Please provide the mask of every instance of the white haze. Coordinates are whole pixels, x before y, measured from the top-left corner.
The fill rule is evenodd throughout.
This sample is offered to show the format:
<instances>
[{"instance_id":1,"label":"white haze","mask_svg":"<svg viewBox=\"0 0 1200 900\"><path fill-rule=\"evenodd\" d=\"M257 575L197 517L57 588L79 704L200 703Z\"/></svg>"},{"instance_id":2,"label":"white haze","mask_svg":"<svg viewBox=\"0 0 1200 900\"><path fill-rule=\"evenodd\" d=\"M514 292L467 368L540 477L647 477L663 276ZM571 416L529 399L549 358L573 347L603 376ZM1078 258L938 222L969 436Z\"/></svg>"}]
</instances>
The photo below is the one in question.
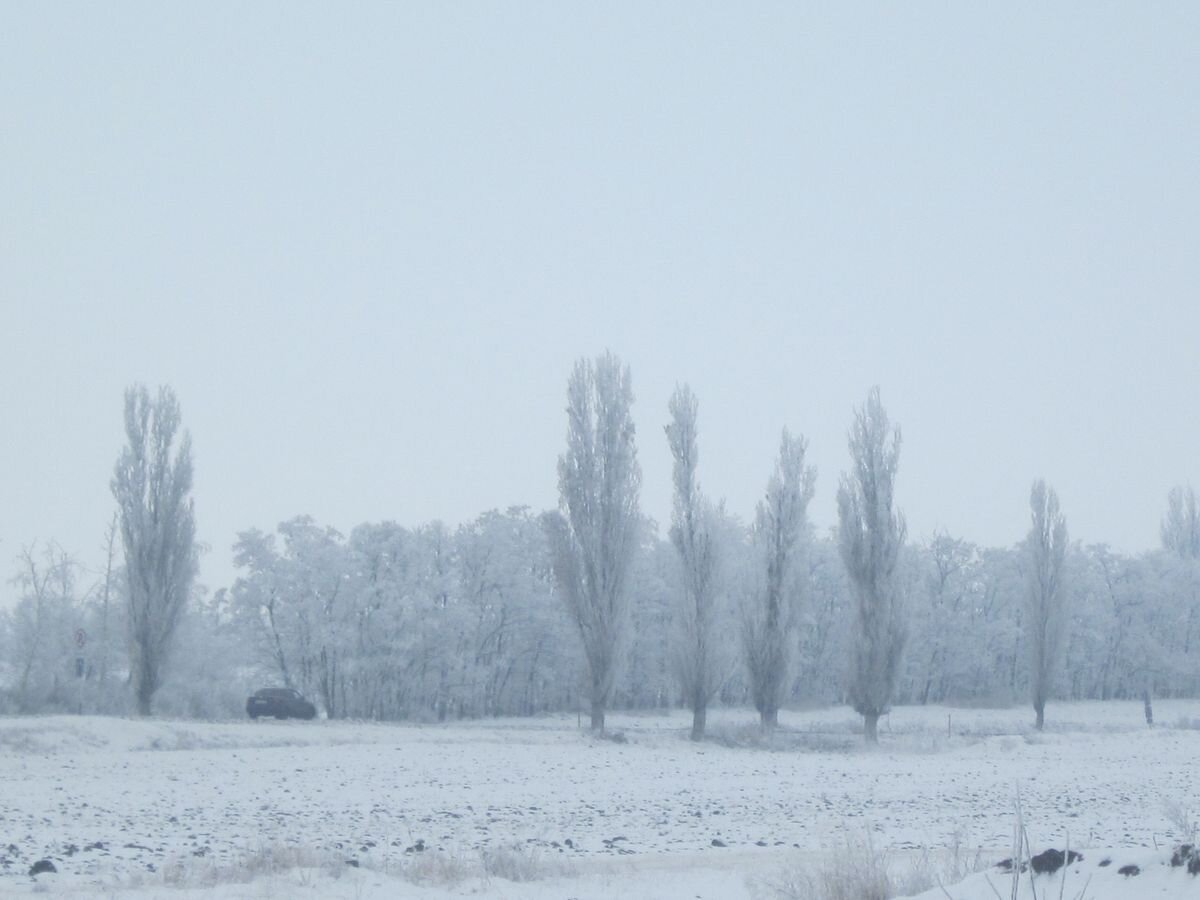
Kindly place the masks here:
<instances>
[{"instance_id":1,"label":"white haze","mask_svg":"<svg viewBox=\"0 0 1200 900\"><path fill-rule=\"evenodd\" d=\"M746 520L763 492L783 425L805 435L819 475L810 513L819 528L831 527L851 410L875 383L904 436L897 493L915 539L942 529L985 545L1011 545L1026 532L1028 487L1036 476L1056 486L1074 538L1134 552L1154 546L1169 486L1200 479L1198 256L1197 7L936 8L627 6L568 10L555 4L484 7L58 6L5 4L0 21L0 325L6 338L0 358L0 562L8 567L23 545L53 539L94 567L113 504L108 485L121 443L121 391L133 381L174 386L194 440L202 580L214 588L230 583L235 532L305 513L346 530L365 520L461 522L492 506L556 504L555 460L565 441L565 381L575 358L611 348L632 367L645 510L664 524L670 511L670 459L662 429L675 382L689 381L700 401L700 483Z\"/></svg>"}]
</instances>

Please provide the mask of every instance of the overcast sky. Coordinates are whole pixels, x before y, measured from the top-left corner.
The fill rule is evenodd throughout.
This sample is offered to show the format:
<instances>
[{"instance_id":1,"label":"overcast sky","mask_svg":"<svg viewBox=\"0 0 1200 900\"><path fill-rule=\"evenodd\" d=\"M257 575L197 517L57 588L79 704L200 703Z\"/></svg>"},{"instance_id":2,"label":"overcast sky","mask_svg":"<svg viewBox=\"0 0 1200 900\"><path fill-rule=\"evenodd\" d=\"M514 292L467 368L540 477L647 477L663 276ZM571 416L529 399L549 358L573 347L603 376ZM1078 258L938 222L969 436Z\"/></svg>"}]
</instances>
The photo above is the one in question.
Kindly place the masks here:
<instances>
[{"instance_id":1,"label":"overcast sky","mask_svg":"<svg viewBox=\"0 0 1200 900\"><path fill-rule=\"evenodd\" d=\"M670 509L669 458L662 429L673 384L687 380L700 398L701 484L746 518L764 489L783 425L806 435L819 475L812 516L820 529L832 525L851 412L875 383L905 436L897 492L916 540L941 529L983 544L1011 545L1026 531L1029 483L1040 475L1058 489L1073 537L1135 552L1155 546L1168 488L1200 478L1200 4L585 4L3 4L0 19L0 555L6 579L22 546L51 539L98 567L127 384L173 385L194 443L202 580L213 589L230 583L235 532L307 513L346 532L364 520L458 523L494 506L556 504L555 460L565 441L565 382L574 359L610 348L632 366L646 511L664 523Z\"/></svg>"}]
</instances>

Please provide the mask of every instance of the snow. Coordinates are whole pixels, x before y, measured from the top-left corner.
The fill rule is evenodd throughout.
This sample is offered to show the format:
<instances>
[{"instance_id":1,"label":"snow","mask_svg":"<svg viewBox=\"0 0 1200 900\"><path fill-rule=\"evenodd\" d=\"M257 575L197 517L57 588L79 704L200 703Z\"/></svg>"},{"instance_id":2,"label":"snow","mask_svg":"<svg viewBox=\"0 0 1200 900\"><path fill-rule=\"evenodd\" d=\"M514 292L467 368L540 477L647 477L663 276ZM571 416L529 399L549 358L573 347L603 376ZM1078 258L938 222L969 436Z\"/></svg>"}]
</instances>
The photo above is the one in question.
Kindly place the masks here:
<instances>
[{"instance_id":1,"label":"snow","mask_svg":"<svg viewBox=\"0 0 1200 900\"><path fill-rule=\"evenodd\" d=\"M686 740L687 715L612 715L609 726L626 734L626 744L590 738L571 716L421 726L318 721L208 723L80 717L0 718L0 896L46 887L75 896L172 896L308 896L723 897L771 896L763 884L785 867L818 860L847 837L870 831L874 844L900 857L961 842L993 861L1010 855L1014 797L1018 793L1034 849L1071 844L1091 867L1101 853L1147 862L1140 886L1185 885L1200 898L1200 879L1181 881L1146 857L1182 838L1163 805L1174 800L1200 815L1200 732L1170 726L1200 714L1198 702L1160 701L1155 708L1163 725L1147 730L1136 702L1051 705L1046 734L1030 731L1031 711L900 708L880 723L881 748L862 748L859 719L843 708L781 714L782 731L763 746L747 710L711 712L713 740L697 745ZM515 882L480 869L485 854L511 854L536 870L539 880ZM261 858L291 850L295 864L261 871ZM1116 878L1107 869L1094 875L1088 898L1120 895L1096 893ZM45 857L59 872L30 878L29 866Z\"/></svg>"},{"instance_id":2,"label":"snow","mask_svg":"<svg viewBox=\"0 0 1200 900\"><path fill-rule=\"evenodd\" d=\"M1028 870L1016 873L993 870L973 875L946 890L936 888L916 896L913 900L993 900L998 896L1007 900L1013 897L1012 888L1015 874L1017 882L1017 900L1046 900L1059 897L1092 900L1130 900L1134 898L1153 898L1157 900L1183 900L1200 897L1200 877L1188 873L1183 866L1170 866L1171 852L1111 849L1086 852L1080 860L1055 872L1030 875Z\"/></svg>"}]
</instances>

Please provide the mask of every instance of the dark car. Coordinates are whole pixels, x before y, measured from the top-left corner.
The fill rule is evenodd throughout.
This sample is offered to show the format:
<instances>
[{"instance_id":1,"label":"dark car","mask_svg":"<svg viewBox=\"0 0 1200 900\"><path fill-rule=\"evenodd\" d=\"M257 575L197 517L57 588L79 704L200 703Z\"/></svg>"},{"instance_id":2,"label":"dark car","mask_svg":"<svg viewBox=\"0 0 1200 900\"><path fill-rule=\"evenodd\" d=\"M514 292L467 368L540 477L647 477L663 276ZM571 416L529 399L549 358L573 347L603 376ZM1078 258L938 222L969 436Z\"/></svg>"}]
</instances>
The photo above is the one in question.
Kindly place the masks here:
<instances>
[{"instance_id":1,"label":"dark car","mask_svg":"<svg viewBox=\"0 0 1200 900\"><path fill-rule=\"evenodd\" d=\"M261 716L270 716L280 719L292 718L313 719L317 709L296 690L284 688L265 688L257 691L247 700L246 709L250 718L255 719Z\"/></svg>"}]
</instances>

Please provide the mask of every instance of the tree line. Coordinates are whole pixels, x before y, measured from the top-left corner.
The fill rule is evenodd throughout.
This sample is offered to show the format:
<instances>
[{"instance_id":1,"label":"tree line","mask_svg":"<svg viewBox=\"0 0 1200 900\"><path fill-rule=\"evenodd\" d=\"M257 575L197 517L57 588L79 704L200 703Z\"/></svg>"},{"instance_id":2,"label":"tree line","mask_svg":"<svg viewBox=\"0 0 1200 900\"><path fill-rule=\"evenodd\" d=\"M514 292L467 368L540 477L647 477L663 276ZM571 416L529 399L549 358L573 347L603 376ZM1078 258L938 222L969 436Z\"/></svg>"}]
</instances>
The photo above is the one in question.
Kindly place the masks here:
<instances>
[{"instance_id":1,"label":"tree line","mask_svg":"<svg viewBox=\"0 0 1200 900\"><path fill-rule=\"evenodd\" d=\"M875 388L850 418L847 467L837 486L838 526L818 535L806 514L817 484L804 437L785 430L752 522L742 522L700 487L700 402L686 384L678 387L666 409L665 444L672 457L673 505L666 537L639 511L640 472L630 369L612 354L578 361L567 383L567 443L558 463L559 509L540 513L523 507L489 511L453 530L438 522L410 528L391 522L361 524L346 535L300 515L271 531L245 530L233 548L237 579L211 595L197 584L191 446L172 390L131 387L125 398L125 439L111 479L116 512L104 539L104 570L89 574L55 544L26 548L17 561L18 605L0 618L0 707L11 712L86 710L208 716L238 715L248 691L268 681L296 688L314 698L330 718L431 719L576 711L600 731L610 708L691 708L693 738L702 738L711 704L753 706L768 730L788 703L846 703L862 715L866 740L876 740L878 720L896 703L1032 704L1039 729L1050 698L1145 698L1189 695L1200 691L1200 515L1192 488L1174 488L1168 496L1160 549L1133 556L1072 542L1054 489L1032 482L1028 537L1014 548L984 548L944 533L914 544L893 501L902 441Z\"/></svg>"}]
</instances>

